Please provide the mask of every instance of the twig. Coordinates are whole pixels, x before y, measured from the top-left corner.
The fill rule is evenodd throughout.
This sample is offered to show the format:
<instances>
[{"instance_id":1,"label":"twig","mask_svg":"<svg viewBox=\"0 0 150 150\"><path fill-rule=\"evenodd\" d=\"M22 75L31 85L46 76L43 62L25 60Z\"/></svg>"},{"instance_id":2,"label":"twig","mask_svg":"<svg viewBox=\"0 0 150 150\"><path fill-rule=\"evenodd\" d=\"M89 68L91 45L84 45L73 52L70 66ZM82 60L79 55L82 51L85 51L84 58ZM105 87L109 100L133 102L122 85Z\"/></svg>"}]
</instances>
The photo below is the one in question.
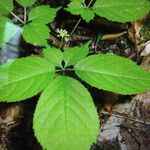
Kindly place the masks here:
<instances>
[{"instance_id":1,"label":"twig","mask_svg":"<svg viewBox=\"0 0 150 150\"><path fill-rule=\"evenodd\" d=\"M81 22L81 18L80 18L74 27L70 34L70 38L80 23Z\"/></svg>"},{"instance_id":2,"label":"twig","mask_svg":"<svg viewBox=\"0 0 150 150\"><path fill-rule=\"evenodd\" d=\"M82 19L81 20L81 16L80 18L77 22L70 34L70 38L80 23ZM94 0L91 0L87 6L86 8L89 8L93 1ZM84 4L85 0L83 3L85 6L85 2Z\"/></svg>"},{"instance_id":3,"label":"twig","mask_svg":"<svg viewBox=\"0 0 150 150\"><path fill-rule=\"evenodd\" d=\"M89 8L93 1L94 0L91 0L88 5L87 8Z\"/></svg>"},{"instance_id":4,"label":"twig","mask_svg":"<svg viewBox=\"0 0 150 150\"><path fill-rule=\"evenodd\" d=\"M12 15L23 24L25 24L25 22L23 21L16 15L12 12L11 11L11 15Z\"/></svg>"},{"instance_id":5,"label":"twig","mask_svg":"<svg viewBox=\"0 0 150 150\"><path fill-rule=\"evenodd\" d=\"M122 36L127 34L127 32L126 31L122 32L113 34L105 34L102 38L101 40L111 40L116 39Z\"/></svg>"},{"instance_id":6,"label":"twig","mask_svg":"<svg viewBox=\"0 0 150 150\"><path fill-rule=\"evenodd\" d=\"M111 113L104 111L101 112L104 114L112 115L117 117L131 120L139 123L144 124L150 125L150 122L149 121L141 120L140 118L131 116L124 114L114 111L111 112Z\"/></svg>"},{"instance_id":7,"label":"twig","mask_svg":"<svg viewBox=\"0 0 150 150\"><path fill-rule=\"evenodd\" d=\"M27 10L25 6L24 11L24 23L26 23L27 19Z\"/></svg>"}]
</instances>

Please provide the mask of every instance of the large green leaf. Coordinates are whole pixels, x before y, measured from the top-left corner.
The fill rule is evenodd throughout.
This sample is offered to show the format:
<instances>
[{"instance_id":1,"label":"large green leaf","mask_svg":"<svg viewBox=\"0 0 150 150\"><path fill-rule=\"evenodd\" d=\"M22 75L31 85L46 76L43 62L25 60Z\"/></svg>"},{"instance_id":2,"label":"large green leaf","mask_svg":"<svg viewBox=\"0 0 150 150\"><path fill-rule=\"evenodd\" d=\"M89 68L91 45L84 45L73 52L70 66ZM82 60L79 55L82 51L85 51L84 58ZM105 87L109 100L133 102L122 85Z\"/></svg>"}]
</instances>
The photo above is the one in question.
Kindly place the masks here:
<instances>
[{"instance_id":1,"label":"large green leaf","mask_svg":"<svg viewBox=\"0 0 150 150\"><path fill-rule=\"evenodd\" d=\"M0 14L7 14L13 11L13 0L0 0Z\"/></svg>"},{"instance_id":2,"label":"large green leaf","mask_svg":"<svg viewBox=\"0 0 150 150\"><path fill-rule=\"evenodd\" d=\"M35 23L35 21L46 24L53 21L56 16L57 12L59 9L54 8L50 8L50 6L48 5L41 5L43 6L39 6L32 9L29 15L29 21L34 21Z\"/></svg>"},{"instance_id":3,"label":"large green leaf","mask_svg":"<svg viewBox=\"0 0 150 150\"><path fill-rule=\"evenodd\" d=\"M93 7L93 11L98 15L106 18L113 21L122 22L126 22L133 21L139 19L145 15L150 11L150 1L146 0L97 0L94 6Z\"/></svg>"},{"instance_id":4,"label":"large green leaf","mask_svg":"<svg viewBox=\"0 0 150 150\"><path fill-rule=\"evenodd\" d=\"M4 64L0 66L0 90L4 84L5 85L8 81L9 76L8 69L11 64L16 60L14 59L10 59L12 60L8 60L6 64L5 62Z\"/></svg>"},{"instance_id":5,"label":"large green leaf","mask_svg":"<svg viewBox=\"0 0 150 150\"><path fill-rule=\"evenodd\" d=\"M91 97L89 93L85 87L76 80L69 77L58 76L57 78L53 80L43 92L37 105L34 116L33 126L35 134L39 142L40 142L44 149L51 150L89 150L92 143L96 141L97 133L98 135L99 123L98 116Z\"/></svg>"},{"instance_id":6,"label":"large green leaf","mask_svg":"<svg viewBox=\"0 0 150 150\"><path fill-rule=\"evenodd\" d=\"M47 44L47 39L51 38L50 37L49 33L50 31L50 29L45 25L41 23L33 22L30 23L24 26L23 31L23 37L26 41L28 43L35 45L46 46Z\"/></svg>"},{"instance_id":7,"label":"large green leaf","mask_svg":"<svg viewBox=\"0 0 150 150\"><path fill-rule=\"evenodd\" d=\"M14 37L16 33L20 31L21 29L20 27L14 24L13 23L10 19L6 18L7 17L0 16L0 47L4 45L6 43L13 37Z\"/></svg>"},{"instance_id":8,"label":"large green leaf","mask_svg":"<svg viewBox=\"0 0 150 150\"><path fill-rule=\"evenodd\" d=\"M83 80L93 86L97 87L97 88L106 90L122 94L133 94L140 93L146 91L150 89L150 73L149 73L138 66L133 62L127 59L117 56L108 54L104 55L100 55L96 54L98 55L93 55L81 60L81 61L76 64L75 69L76 74Z\"/></svg>"},{"instance_id":9,"label":"large green leaf","mask_svg":"<svg viewBox=\"0 0 150 150\"><path fill-rule=\"evenodd\" d=\"M81 15L82 19L83 19L87 22L88 22L94 18L94 16L95 16L93 11L89 8L88 8L81 3L84 1L77 1L79 0L75 1L76 0L72 1L72 2L68 4L68 8L66 8L64 9L74 15Z\"/></svg>"},{"instance_id":10,"label":"large green leaf","mask_svg":"<svg viewBox=\"0 0 150 150\"><path fill-rule=\"evenodd\" d=\"M86 44L80 47L73 47L65 49L64 53L63 54L63 59L65 62L65 66L74 65L80 60L86 56L87 56L87 55L89 51L89 47L88 49L89 43Z\"/></svg>"},{"instance_id":11,"label":"large green leaf","mask_svg":"<svg viewBox=\"0 0 150 150\"><path fill-rule=\"evenodd\" d=\"M10 63L0 66L0 101L8 101L6 102L17 101L22 100L33 96L35 95L45 88L45 87L49 81L53 78L55 70L54 71L54 66L51 65L46 61L42 58L36 57L26 57L28 58L23 58L15 60Z\"/></svg>"},{"instance_id":12,"label":"large green leaf","mask_svg":"<svg viewBox=\"0 0 150 150\"><path fill-rule=\"evenodd\" d=\"M17 0L15 1L23 7L28 7L35 3L37 0Z\"/></svg>"},{"instance_id":13,"label":"large green leaf","mask_svg":"<svg viewBox=\"0 0 150 150\"><path fill-rule=\"evenodd\" d=\"M47 46L43 51L43 55L45 59L53 64L58 67L62 66L61 65L62 60L63 56L63 53L61 52L62 51L54 47Z\"/></svg>"}]
</instances>

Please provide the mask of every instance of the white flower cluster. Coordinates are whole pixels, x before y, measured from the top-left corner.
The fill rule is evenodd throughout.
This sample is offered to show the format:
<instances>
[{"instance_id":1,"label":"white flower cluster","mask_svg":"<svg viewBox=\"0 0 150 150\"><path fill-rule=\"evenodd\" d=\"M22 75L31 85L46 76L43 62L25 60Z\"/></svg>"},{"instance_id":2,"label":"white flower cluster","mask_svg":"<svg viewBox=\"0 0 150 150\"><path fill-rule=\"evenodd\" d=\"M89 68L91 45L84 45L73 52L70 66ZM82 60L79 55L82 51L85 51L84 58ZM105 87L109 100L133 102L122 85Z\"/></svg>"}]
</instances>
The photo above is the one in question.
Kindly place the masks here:
<instances>
[{"instance_id":1,"label":"white flower cluster","mask_svg":"<svg viewBox=\"0 0 150 150\"><path fill-rule=\"evenodd\" d=\"M57 37L59 37L63 38L66 42L69 41L69 35L67 30L63 29L56 29L56 33L58 34Z\"/></svg>"}]
</instances>

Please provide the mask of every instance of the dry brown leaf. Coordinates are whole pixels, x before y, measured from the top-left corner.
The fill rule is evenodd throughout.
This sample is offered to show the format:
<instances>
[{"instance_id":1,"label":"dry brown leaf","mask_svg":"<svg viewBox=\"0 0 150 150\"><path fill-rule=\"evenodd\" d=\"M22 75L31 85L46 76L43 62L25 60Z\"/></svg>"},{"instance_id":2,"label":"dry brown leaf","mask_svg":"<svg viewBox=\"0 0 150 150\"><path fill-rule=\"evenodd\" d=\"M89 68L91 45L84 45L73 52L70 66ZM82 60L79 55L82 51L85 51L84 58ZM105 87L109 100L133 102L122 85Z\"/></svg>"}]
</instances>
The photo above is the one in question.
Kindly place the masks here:
<instances>
[{"instance_id":1,"label":"dry brown leaf","mask_svg":"<svg viewBox=\"0 0 150 150\"><path fill-rule=\"evenodd\" d=\"M17 125L18 125L20 118L21 120L23 110L22 105L18 104L11 104L7 105L1 105L0 114L0 129L4 129L9 130L13 127Z\"/></svg>"}]
</instances>

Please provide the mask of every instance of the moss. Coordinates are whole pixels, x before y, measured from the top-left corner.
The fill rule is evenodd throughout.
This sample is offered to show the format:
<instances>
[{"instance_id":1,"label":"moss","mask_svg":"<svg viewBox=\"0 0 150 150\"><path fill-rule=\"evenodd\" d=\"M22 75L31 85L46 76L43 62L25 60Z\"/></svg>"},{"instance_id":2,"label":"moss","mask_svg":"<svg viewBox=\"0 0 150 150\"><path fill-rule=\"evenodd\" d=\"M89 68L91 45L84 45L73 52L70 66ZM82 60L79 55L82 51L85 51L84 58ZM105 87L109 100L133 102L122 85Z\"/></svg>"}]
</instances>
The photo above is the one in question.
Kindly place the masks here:
<instances>
[{"instance_id":1,"label":"moss","mask_svg":"<svg viewBox=\"0 0 150 150\"><path fill-rule=\"evenodd\" d=\"M150 40L150 19L147 19L146 23L145 23L140 32L140 43L144 43L149 40Z\"/></svg>"}]
</instances>

